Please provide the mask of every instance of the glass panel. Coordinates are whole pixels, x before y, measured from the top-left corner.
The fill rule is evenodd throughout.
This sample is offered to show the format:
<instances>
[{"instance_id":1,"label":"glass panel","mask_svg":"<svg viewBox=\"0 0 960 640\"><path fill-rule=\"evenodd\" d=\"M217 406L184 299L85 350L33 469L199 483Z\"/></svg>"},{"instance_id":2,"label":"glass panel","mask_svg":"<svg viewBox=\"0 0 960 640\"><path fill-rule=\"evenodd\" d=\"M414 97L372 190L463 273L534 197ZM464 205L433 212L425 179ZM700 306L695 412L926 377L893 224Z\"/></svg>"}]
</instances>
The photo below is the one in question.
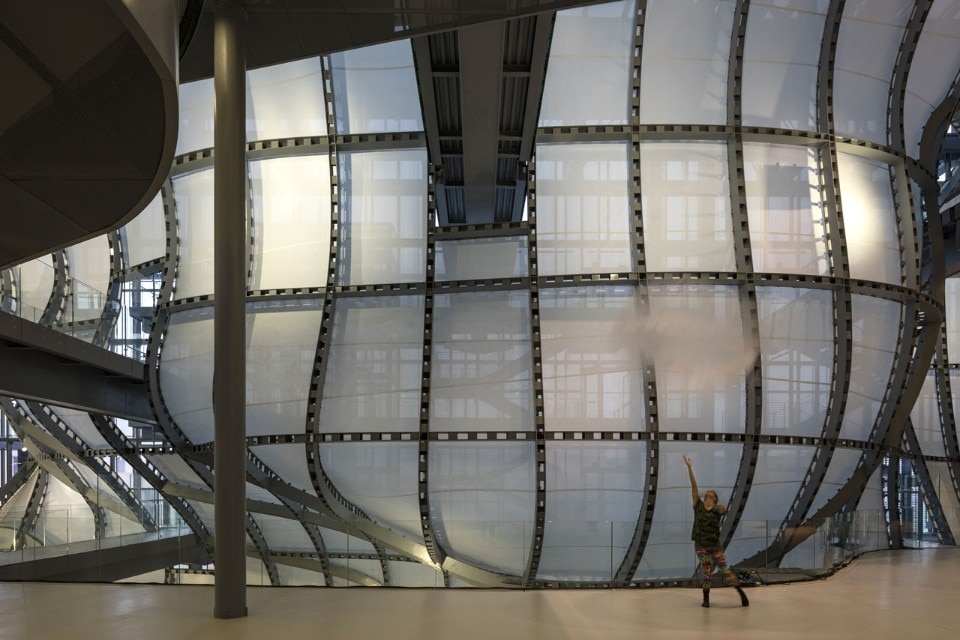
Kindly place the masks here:
<instances>
[{"instance_id":1,"label":"glass panel","mask_svg":"<svg viewBox=\"0 0 960 640\"><path fill-rule=\"evenodd\" d=\"M701 142L651 142L640 144L644 248L647 272L674 271L736 271L729 188L727 147L725 143Z\"/></svg>"},{"instance_id":2,"label":"glass panel","mask_svg":"<svg viewBox=\"0 0 960 640\"><path fill-rule=\"evenodd\" d=\"M648 0L643 42L640 89L640 124L722 124L726 123L727 83L731 36L736 3L731 0L716 0L709 2L698 0ZM678 34L682 34L682 45L678 40Z\"/></svg>"},{"instance_id":3,"label":"glass panel","mask_svg":"<svg viewBox=\"0 0 960 640\"><path fill-rule=\"evenodd\" d=\"M111 271L111 263L110 246L107 235L101 235L64 249L67 261L67 273L71 280L70 296L67 300L63 317L67 324L100 319L106 300L106 293L109 286Z\"/></svg>"},{"instance_id":4,"label":"glass panel","mask_svg":"<svg viewBox=\"0 0 960 640\"><path fill-rule=\"evenodd\" d=\"M214 263L214 190L213 169L211 168L173 179L173 188L177 209L180 248L178 276L174 298L179 299L213 293Z\"/></svg>"},{"instance_id":5,"label":"glass panel","mask_svg":"<svg viewBox=\"0 0 960 640\"><path fill-rule=\"evenodd\" d=\"M533 533L536 500L535 485L535 447L533 443L431 443L429 458L429 498L431 510L431 523L438 539L451 557L489 569L515 575L523 575L528 559Z\"/></svg>"},{"instance_id":6,"label":"glass panel","mask_svg":"<svg viewBox=\"0 0 960 640\"><path fill-rule=\"evenodd\" d=\"M325 580L320 563L317 561L317 568L315 572L301 567L288 566L281 564L277 564L276 567L281 586L287 586L291 587L296 586L327 586Z\"/></svg>"},{"instance_id":7,"label":"glass panel","mask_svg":"<svg viewBox=\"0 0 960 640\"><path fill-rule=\"evenodd\" d=\"M247 73L247 140L257 140L317 136L327 135L326 107L323 89L321 58L315 57L252 70Z\"/></svg>"},{"instance_id":8,"label":"glass panel","mask_svg":"<svg viewBox=\"0 0 960 640\"><path fill-rule=\"evenodd\" d=\"M953 363L960 362L960 276L953 276L945 279L945 325L946 329L948 362Z\"/></svg>"},{"instance_id":9,"label":"glass panel","mask_svg":"<svg viewBox=\"0 0 960 640\"><path fill-rule=\"evenodd\" d=\"M653 356L657 372L658 407L661 431L736 433L743 432L745 421L745 367L753 365L756 355L743 339L739 294L736 286L657 286L650 286L650 320L642 330L642 343Z\"/></svg>"},{"instance_id":10,"label":"glass panel","mask_svg":"<svg viewBox=\"0 0 960 640\"><path fill-rule=\"evenodd\" d=\"M429 588L442 587L444 583L443 575L434 568L414 562L404 561L389 561L388 565L391 579L391 585L401 587L425 587ZM451 584L453 580L451 575Z\"/></svg>"},{"instance_id":11,"label":"glass panel","mask_svg":"<svg viewBox=\"0 0 960 640\"><path fill-rule=\"evenodd\" d=\"M628 121L630 101L629 92L633 58L633 35L636 18L635 2L631 0L565 10L557 12L549 56L541 106L539 127L574 125L624 124Z\"/></svg>"},{"instance_id":12,"label":"glass panel","mask_svg":"<svg viewBox=\"0 0 960 640\"><path fill-rule=\"evenodd\" d=\"M528 275L528 241L526 237L513 238L487 238L441 241L436 242L436 281L476 280L521 277Z\"/></svg>"},{"instance_id":13,"label":"glass panel","mask_svg":"<svg viewBox=\"0 0 960 640\"><path fill-rule=\"evenodd\" d=\"M254 239L255 260L251 288L255 290L322 286L326 282L329 262L330 220L331 215L329 161L327 155L317 156L298 156L249 162L251 187L252 215L255 224Z\"/></svg>"},{"instance_id":14,"label":"glass panel","mask_svg":"<svg viewBox=\"0 0 960 640\"><path fill-rule=\"evenodd\" d=\"M820 196L818 160L816 150L802 146L746 143L744 147L744 165L751 248L755 272L828 275L830 266L826 243L826 226L823 203Z\"/></svg>"},{"instance_id":15,"label":"glass panel","mask_svg":"<svg viewBox=\"0 0 960 640\"><path fill-rule=\"evenodd\" d=\"M142 212L123 227L127 267L145 263L166 256L166 240L165 219L162 198L162 194L158 193Z\"/></svg>"},{"instance_id":16,"label":"glass panel","mask_svg":"<svg viewBox=\"0 0 960 640\"><path fill-rule=\"evenodd\" d=\"M621 143L596 143L594 144L538 145L536 153L538 264L540 275L580 273L613 273L630 272L636 268L631 243L633 220L628 187L629 179L628 145Z\"/></svg>"},{"instance_id":17,"label":"glass panel","mask_svg":"<svg viewBox=\"0 0 960 640\"><path fill-rule=\"evenodd\" d=\"M809 517L816 513L826 502L837 494L843 488L854 472L860 460L862 452L858 450L838 448L832 452L825 476L816 496L807 513Z\"/></svg>"},{"instance_id":18,"label":"glass panel","mask_svg":"<svg viewBox=\"0 0 960 640\"><path fill-rule=\"evenodd\" d=\"M569 443L548 442L546 448L546 482L545 527L543 545L537 578L549 580L611 580L623 559L631 541L643 502L647 444L643 442Z\"/></svg>"},{"instance_id":19,"label":"glass panel","mask_svg":"<svg viewBox=\"0 0 960 640\"><path fill-rule=\"evenodd\" d=\"M935 372L928 372L925 379L919 396L911 411L910 417L923 455L928 456L947 456L938 402L936 376Z\"/></svg>"},{"instance_id":20,"label":"glass panel","mask_svg":"<svg viewBox=\"0 0 960 640\"><path fill-rule=\"evenodd\" d=\"M324 472L345 499L362 510L373 520L421 544L423 540L420 518L418 476L418 464L419 448L417 443L340 442L336 443L322 443L318 445Z\"/></svg>"},{"instance_id":21,"label":"glass panel","mask_svg":"<svg viewBox=\"0 0 960 640\"><path fill-rule=\"evenodd\" d=\"M410 40L401 40L330 55L336 122L336 132L341 135L377 132L423 130L418 87Z\"/></svg>"},{"instance_id":22,"label":"glass panel","mask_svg":"<svg viewBox=\"0 0 960 640\"><path fill-rule=\"evenodd\" d=\"M681 443L668 441L659 443L657 496L649 538L634 580L661 578L693 577L698 567L691 535L693 520L691 489L683 456L690 456L700 493L711 489L717 492L720 502L728 504L737 476L743 448L740 444L702 443Z\"/></svg>"},{"instance_id":23,"label":"glass panel","mask_svg":"<svg viewBox=\"0 0 960 640\"><path fill-rule=\"evenodd\" d=\"M549 431L611 431L624 432L645 430L645 402L639 338L640 321L634 287L585 287L541 290L539 298L540 307L545 425Z\"/></svg>"},{"instance_id":24,"label":"glass panel","mask_svg":"<svg viewBox=\"0 0 960 640\"><path fill-rule=\"evenodd\" d=\"M845 409L840 437L864 441L868 440L875 423L880 404L890 378L894 361L894 351L897 346L898 327L902 309L900 304L892 301L860 295L852 295L853 340L849 393Z\"/></svg>"},{"instance_id":25,"label":"glass panel","mask_svg":"<svg viewBox=\"0 0 960 640\"><path fill-rule=\"evenodd\" d=\"M773 435L797 435L817 438L823 433L832 383L834 347L833 306L831 291L791 288L757 287L757 298L763 383L763 433Z\"/></svg>"},{"instance_id":26,"label":"glass panel","mask_svg":"<svg viewBox=\"0 0 960 640\"><path fill-rule=\"evenodd\" d=\"M837 154L843 204L843 214L851 277L901 285L899 240L891 188L889 164L841 152Z\"/></svg>"},{"instance_id":27,"label":"glass panel","mask_svg":"<svg viewBox=\"0 0 960 640\"><path fill-rule=\"evenodd\" d=\"M433 432L496 431L527 431L533 429L533 394L529 294L525 291L481 292L436 295L434 299L433 352L431 385L430 428Z\"/></svg>"},{"instance_id":28,"label":"glass panel","mask_svg":"<svg viewBox=\"0 0 960 640\"><path fill-rule=\"evenodd\" d=\"M868 140L881 144L887 144L887 106L891 79L906 22L915 3L911 0L874 0L868 3L846 3L840 25L836 55L833 87L834 123L837 134Z\"/></svg>"},{"instance_id":29,"label":"glass panel","mask_svg":"<svg viewBox=\"0 0 960 640\"><path fill-rule=\"evenodd\" d=\"M427 156L425 148L355 153L340 154L341 206L340 217L342 230L337 283L343 285L357 285L399 282L421 282L425 280L427 208Z\"/></svg>"},{"instance_id":30,"label":"glass panel","mask_svg":"<svg viewBox=\"0 0 960 640\"><path fill-rule=\"evenodd\" d=\"M744 46L742 101L743 124L747 126L765 126L816 131L817 127L816 108L817 85L820 50L819 44L823 37L824 15L829 4L829 0L797 0L768 2L752 2L749 7L747 28Z\"/></svg>"},{"instance_id":31,"label":"glass panel","mask_svg":"<svg viewBox=\"0 0 960 640\"><path fill-rule=\"evenodd\" d=\"M191 442L198 444L213 441L212 381L214 368L213 307L172 313L160 357L158 381L167 407L174 421Z\"/></svg>"},{"instance_id":32,"label":"glass panel","mask_svg":"<svg viewBox=\"0 0 960 640\"><path fill-rule=\"evenodd\" d=\"M289 302L247 304L246 410L246 431L248 436L304 433L308 398L321 323L323 299L311 300L297 300L299 309L293 311Z\"/></svg>"},{"instance_id":33,"label":"glass panel","mask_svg":"<svg viewBox=\"0 0 960 640\"><path fill-rule=\"evenodd\" d=\"M949 526L955 536L960 527L960 503L951 481L952 475L949 467L950 463L930 461L927 465L932 484L943 508Z\"/></svg>"},{"instance_id":34,"label":"glass panel","mask_svg":"<svg viewBox=\"0 0 960 640\"><path fill-rule=\"evenodd\" d=\"M49 301L53 292L55 273L50 255L43 258L29 261L15 267L19 272L19 305L20 311L19 315L33 322L39 322L41 315Z\"/></svg>"},{"instance_id":35,"label":"glass panel","mask_svg":"<svg viewBox=\"0 0 960 640\"><path fill-rule=\"evenodd\" d=\"M424 312L422 296L394 296L369 298L340 298L335 302L333 331L319 415L319 430L324 433L339 432L418 432L423 344Z\"/></svg>"}]
</instances>

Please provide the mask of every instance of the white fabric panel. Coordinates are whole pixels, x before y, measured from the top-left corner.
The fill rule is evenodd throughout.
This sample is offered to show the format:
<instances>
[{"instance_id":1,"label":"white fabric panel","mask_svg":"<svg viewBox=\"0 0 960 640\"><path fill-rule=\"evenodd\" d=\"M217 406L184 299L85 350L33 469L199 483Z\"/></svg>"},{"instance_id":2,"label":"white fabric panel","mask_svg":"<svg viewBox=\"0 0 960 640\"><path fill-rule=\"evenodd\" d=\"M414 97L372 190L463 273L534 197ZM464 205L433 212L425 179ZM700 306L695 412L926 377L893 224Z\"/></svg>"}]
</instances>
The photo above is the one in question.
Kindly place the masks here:
<instances>
[{"instance_id":1,"label":"white fabric panel","mask_svg":"<svg viewBox=\"0 0 960 640\"><path fill-rule=\"evenodd\" d=\"M127 266L131 266L145 263L166 256L166 230L162 194L158 193L150 203L139 214L123 227Z\"/></svg>"},{"instance_id":2,"label":"white fabric panel","mask_svg":"<svg viewBox=\"0 0 960 640\"><path fill-rule=\"evenodd\" d=\"M48 478L43 507L35 525L34 534L40 544L49 546L95 539L95 524L92 512L81 495L51 474Z\"/></svg>"},{"instance_id":3,"label":"white fabric panel","mask_svg":"<svg viewBox=\"0 0 960 640\"><path fill-rule=\"evenodd\" d=\"M920 393L910 413L911 420L920 445L921 451L925 456L947 456L944 440L942 423L939 409L936 379L936 374L932 371L927 373Z\"/></svg>"},{"instance_id":4,"label":"white fabric panel","mask_svg":"<svg viewBox=\"0 0 960 640\"><path fill-rule=\"evenodd\" d=\"M376 550L370 542L335 530L319 527L326 551L330 553L348 553L375 554Z\"/></svg>"},{"instance_id":5,"label":"white fabric panel","mask_svg":"<svg viewBox=\"0 0 960 640\"><path fill-rule=\"evenodd\" d=\"M272 444L268 445L249 446L249 450L255 455L270 469L293 486L313 494L314 490L307 463L305 446L301 444Z\"/></svg>"},{"instance_id":6,"label":"white fabric panel","mask_svg":"<svg viewBox=\"0 0 960 640\"><path fill-rule=\"evenodd\" d=\"M640 350L644 341L634 287L549 288L539 292L545 424L549 431L646 431L646 413Z\"/></svg>"},{"instance_id":7,"label":"white fabric panel","mask_svg":"<svg viewBox=\"0 0 960 640\"><path fill-rule=\"evenodd\" d=\"M24 484L0 506L0 527L5 545L4 550L11 549L13 545L14 535L22 520L29 505L30 499L39 476L39 470L34 470Z\"/></svg>"},{"instance_id":8,"label":"white fabric panel","mask_svg":"<svg viewBox=\"0 0 960 640\"><path fill-rule=\"evenodd\" d=\"M640 145L644 248L647 271L736 271L729 188L727 147L725 143L707 142L645 142Z\"/></svg>"},{"instance_id":9,"label":"white fabric panel","mask_svg":"<svg viewBox=\"0 0 960 640\"><path fill-rule=\"evenodd\" d=\"M536 157L538 265L540 275L625 272L636 270L632 246L633 214L630 206L628 144L607 143L537 145Z\"/></svg>"},{"instance_id":10,"label":"white fabric panel","mask_svg":"<svg viewBox=\"0 0 960 640\"><path fill-rule=\"evenodd\" d=\"M51 406L50 409L75 433L80 436L89 448L93 449L110 447L107 440L102 436L91 420L89 413L64 407L55 407Z\"/></svg>"},{"instance_id":11,"label":"white fabric panel","mask_svg":"<svg viewBox=\"0 0 960 640\"><path fill-rule=\"evenodd\" d=\"M275 552L315 552L316 550L306 531L300 523L292 518L284 518L256 513L250 513L257 523L269 549Z\"/></svg>"},{"instance_id":12,"label":"white fabric panel","mask_svg":"<svg viewBox=\"0 0 960 640\"><path fill-rule=\"evenodd\" d=\"M79 244L64 249L68 263L68 274L71 280L72 290L72 297L67 300L64 312L65 322L76 322L100 318L106 299L106 292L110 281L111 265L110 248L107 235L102 235L87 240Z\"/></svg>"},{"instance_id":13,"label":"white fabric panel","mask_svg":"<svg viewBox=\"0 0 960 640\"><path fill-rule=\"evenodd\" d=\"M931 480L939 498L947 521L953 535L957 537L960 530L960 502L953 488L948 463L944 462L928 462L927 465Z\"/></svg>"},{"instance_id":14,"label":"white fabric panel","mask_svg":"<svg viewBox=\"0 0 960 640\"><path fill-rule=\"evenodd\" d=\"M825 275L829 274L830 266L826 243L826 229L825 212L820 195L818 157L813 149L798 145L777 145L746 143L743 150L747 206L750 231L750 242L755 272Z\"/></svg>"},{"instance_id":15,"label":"white fabric panel","mask_svg":"<svg viewBox=\"0 0 960 640\"><path fill-rule=\"evenodd\" d=\"M543 544L537 578L551 580L611 580L625 556L636 528L644 496L644 483L647 473L646 456L647 442L611 442L594 442L546 443L546 479L545 526Z\"/></svg>"},{"instance_id":16,"label":"white fabric panel","mask_svg":"<svg viewBox=\"0 0 960 640\"><path fill-rule=\"evenodd\" d=\"M214 366L213 307L199 310L181 312L172 314L160 357L158 382L165 402L174 420L190 441L196 444L213 441L214 424L212 402L212 382Z\"/></svg>"},{"instance_id":17,"label":"white fabric panel","mask_svg":"<svg viewBox=\"0 0 960 640\"><path fill-rule=\"evenodd\" d=\"M405 536L421 544L423 540L418 497L418 443L414 441L402 443L358 442L319 443L318 447L324 471L332 483L344 498L361 509L374 521L393 530L402 532Z\"/></svg>"},{"instance_id":18,"label":"white fabric panel","mask_svg":"<svg viewBox=\"0 0 960 640\"><path fill-rule=\"evenodd\" d=\"M211 534L215 533L214 505L211 503L201 502L194 500L190 500L188 501L200 520Z\"/></svg>"},{"instance_id":19,"label":"white fabric panel","mask_svg":"<svg viewBox=\"0 0 960 640\"><path fill-rule=\"evenodd\" d=\"M839 174L843 205L843 214L851 277L901 285L899 240L890 181L889 165L883 162L864 158L840 151L838 157Z\"/></svg>"},{"instance_id":20,"label":"white fabric panel","mask_svg":"<svg viewBox=\"0 0 960 640\"><path fill-rule=\"evenodd\" d=\"M527 431L534 428L532 363L530 325L529 293L525 291L494 292L483 291L470 293L441 294L434 297L430 418L430 431Z\"/></svg>"},{"instance_id":21,"label":"white fabric panel","mask_svg":"<svg viewBox=\"0 0 960 640\"><path fill-rule=\"evenodd\" d=\"M320 587L327 586L322 572L322 568L319 561L317 561L317 570L313 571L295 566L290 566L278 563L275 564L280 582L280 586L316 586Z\"/></svg>"},{"instance_id":22,"label":"white fabric panel","mask_svg":"<svg viewBox=\"0 0 960 640\"><path fill-rule=\"evenodd\" d=\"M960 430L960 371L949 370L949 379L951 387L951 404L953 411L953 420L959 432ZM943 424L944 433L947 433L947 425L944 419ZM957 534L960 535L960 529Z\"/></svg>"},{"instance_id":23,"label":"white fabric panel","mask_svg":"<svg viewBox=\"0 0 960 640\"><path fill-rule=\"evenodd\" d=\"M281 500L268 490L261 487L250 482L247 482L245 492L247 499L270 503L271 504L282 504Z\"/></svg>"},{"instance_id":24,"label":"white fabric panel","mask_svg":"<svg viewBox=\"0 0 960 640\"><path fill-rule=\"evenodd\" d=\"M837 134L887 144L887 106L891 80L905 25L915 2L911 0L871 0L871 2L846 3L840 25L836 55L833 87L834 123Z\"/></svg>"},{"instance_id":25,"label":"white fabric panel","mask_svg":"<svg viewBox=\"0 0 960 640\"><path fill-rule=\"evenodd\" d=\"M19 315L23 318L32 322L38 322L52 294L55 278L55 273L51 263L51 258L48 256L42 259L31 260L15 267L18 272L19 296Z\"/></svg>"},{"instance_id":26,"label":"white fabric panel","mask_svg":"<svg viewBox=\"0 0 960 640\"><path fill-rule=\"evenodd\" d=\"M945 316L947 359L949 363L960 363L960 276L953 276L945 279Z\"/></svg>"},{"instance_id":27,"label":"white fabric panel","mask_svg":"<svg viewBox=\"0 0 960 640\"><path fill-rule=\"evenodd\" d=\"M730 0L648 0L643 43L640 94L640 124L722 124L726 123L727 86L730 46L736 2Z\"/></svg>"},{"instance_id":28,"label":"white fabric panel","mask_svg":"<svg viewBox=\"0 0 960 640\"><path fill-rule=\"evenodd\" d=\"M250 586L270 586L271 583L268 571L261 560L249 557L246 557L246 584Z\"/></svg>"},{"instance_id":29,"label":"white fabric panel","mask_svg":"<svg viewBox=\"0 0 960 640\"><path fill-rule=\"evenodd\" d=\"M628 0L588 7L569 9L557 13L549 55L540 113L539 127L577 125L623 124L628 122L630 103L630 82L633 60L633 34L636 21L636 9L634 0Z\"/></svg>"},{"instance_id":30,"label":"white fabric panel","mask_svg":"<svg viewBox=\"0 0 960 640\"><path fill-rule=\"evenodd\" d=\"M768 547L774 538L798 492L803 478L809 467L815 448L777 445L761 445L748 501L733 538L727 549L727 559L730 564L734 564Z\"/></svg>"},{"instance_id":31,"label":"white fabric panel","mask_svg":"<svg viewBox=\"0 0 960 640\"><path fill-rule=\"evenodd\" d=\"M840 437L858 440L867 440L875 423L882 399L892 371L897 340L898 328L902 309L899 303L883 299L854 294L852 298L853 340L849 392Z\"/></svg>"},{"instance_id":32,"label":"white fabric panel","mask_svg":"<svg viewBox=\"0 0 960 640\"><path fill-rule=\"evenodd\" d=\"M307 401L322 318L322 300L299 301L299 309L294 311L282 311L288 303L247 303L246 406L246 428L248 436L303 433L307 414Z\"/></svg>"},{"instance_id":33,"label":"white fabric panel","mask_svg":"<svg viewBox=\"0 0 960 640\"><path fill-rule=\"evenodd\" d=\"M329 158L324 154L260 160L249 162L253 221L255 225L254 266L251 289L263 289L312 287L325 285L329 261L331 203Z\"/></svg>"},{"instance_id":34,"label":"white fabric panel","mask_svg":"<svg viewBox=\"0 0 960 640\"><path fill-rule=\"evenodd\" d=\"M391 586L406 587L440 588L444 586L443 575L438 571L426 565L404 561L389 561L388 565L391 581Z\"/></svg>"},{"instance_id":35,"label":"white fabric panel","mask_svg":"<svg viewBox=\"0 0 960 640\"><path fill-rule=\"evenodd\" d=\"M209 168L173 179L173 190L176 202L179 228L179 240L180 246L179 271L174 298L179 299L213 293L214 263L214 190L213 168Z\"/></svg>"},{"instance_id":36,"label":"white fabric panel","mask_svg":"<svg viewBox=\"0 0 960 640\"><path fill-rule=\"evenodd\" d=\"M522 575L527 563L534 530L535 501L535 447L533 442L512 442L494 443L471 442L467 443L431 443L429 455L429 497L433 530L451 557L489 569L515 575Z\"/></svg>"},{"instance_id":37,"label":"white fabric panel","mask_svg":"<svg viewBox=\"0 0 960 640\"><path fill-rule=\"evenodd\" d=\"M426 269L427 203L427 151L422 148L340 154L339 176L341 185L340 224L341 232L338 259L337 282L342 285L356 285L401 282L424 282Z\"/></svg>"},{"instance_id":38,"label":"white fabric panel","mask_svg":"<svg viewBox=\"0 0 960 640\"><path fill-rule=\"evenodd\" d=\"M729 502L737 476L743 448L740 444L668 442L659 443L657 496L649 539L634 578L638 580L661 578L692 577L698 565L691 536L693 521L691 489L683 456L687 455L691 459L701 495L708 490L716 490L720 502L725 504Z\"/></svg>"},{"instance_id":39,"label":"white fabric panel","mask_svg":"<svg viewBox=\"0 0 960 640\"><path fill-rule=\"evenodd\" d=\"M192 82L179 84L179 123L176 156L192 151L214 147L214 91L213 78Z\"/></svg>"},{"instance_id":40,"label":"white fabric panel","mask_svg":"<svg viewBox=\"0 0 960 640\"><path fill-rule=\"evenodd\" d=\"M817 512L827 501L835 496L851 477L860 459L863 452L859 450L838 448L832 453L825 476L816 496L807 513L807 517L811 516Z\"/></svg>"},{"instance_id":41,"label":"white fabric panel","mask_svg":"<svg viewBox=\"0 0 960 640\"><path fill-rule=\"evenodd\" d=\"M825 425L832 380L834 347L833 304L831 292L825 290L767 287L757 287L757 299L763 384L762 408L763 412L762 433L772 435L795 435L819 438Z\"/></svg>"},{"instance_id":42,"label":"white fabric panel","mask_svg":"<svg viewBox=\"0 0 960 640\"><path fill-rule=\"evenodd\" d=\"M935 0L926 19L912 59L911 72L907 79L904 118L905 150L910 157L919 158L919 146L923 129L933 111L947 95L960 67L960 0Z\"/></svg>"},{"instance_id":43,"label":"white fabric panel","mask_svg":"<svg viewBox=\"0 0 960 640\"><path fill-rule=\"evenodd\" d=\"M824 16L830 0L792 0L788 2L767 0L766 2L752 2L749 8L744 51L742 86L742 113L744 126L764 126L816 131L817 126L816 117L817 81L821 41L824 27Z\"/></svg>"},{"instance_id":44,"label":"white fabric panel","mask_svg":"<svg viewBox=\"0 0 960 640\"><path fill-rule=\"evenodd\" d=\"M393 131L423 131L423 125L411 44L408 39L332 54L330 57L336 118L336 132L341 135Z\"/></svg>"},{"instance_id":45,"label":"white fabric panel","mask_svg":"<svg viewBox=\"0 0 960 640\"><path fill-rule=\"evenodd\" d=\"M247 73L246 126L248 140L259 140L327 135L326 109L323 88L321 58L315 57L252 70Z\"/></svg>"},{"instance_id":46,"label":"white fabric panel","mask_svg":"<svg viewBox=\"0 0 960 640\"><path fill-rule=\"evenodd\" d=\"M319 413L319 431L324 432L419 432L419 411L423 346L423 296L388 296L364 298L340 298L335 302L333 331Z\"/></svg>"},{"instance_id":47,"label":"white fabric panel","mask_svg":"<svg viewBox=\"0 0 960 640\"><path fill-rule=\"evenodd\" d=\"M652 354L657 372L658 411L661 431L736 433L745 430L745 368L752 365L756 356L751 346L744 343L738 290L732 286L671 286L655 285L649 289L650 317L644 332L646 349Z\"/></svg>"},{"instance_id":48,"label":"white fabric panel","mask_svg":"<svg viewBox=\"0 0 960 640\"><path fill-rule=\"evenodd\" d=\"M492 279L516 277L525 277L528 273L528 242L526 236L513 238L485 238L443 241L436 241L435 280L440 282L447 281Z\"/></svg>"},{"instance_id":49,"label":"white fabric panel","mask_svg":"<svg viewBox=\"0 0 960 640\"><path fill-rule=\"evenodd\" d=\"M177 454L166 454L164 455L151 455L145 456L148 462L154 465L167 479L183 485L206 489L208 487L199 475Z\"/></svg>"}]
</instances>

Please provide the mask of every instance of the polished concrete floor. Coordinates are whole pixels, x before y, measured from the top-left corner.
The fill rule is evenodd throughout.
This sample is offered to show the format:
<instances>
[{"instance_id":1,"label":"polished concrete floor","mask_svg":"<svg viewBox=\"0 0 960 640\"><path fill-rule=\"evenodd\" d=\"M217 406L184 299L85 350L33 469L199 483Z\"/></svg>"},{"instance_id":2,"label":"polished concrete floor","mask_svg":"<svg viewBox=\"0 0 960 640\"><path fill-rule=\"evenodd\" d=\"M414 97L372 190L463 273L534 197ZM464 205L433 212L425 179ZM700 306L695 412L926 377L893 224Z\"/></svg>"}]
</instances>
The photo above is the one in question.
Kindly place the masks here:
<instances>
[{"instance_id":1,"label":"polished concrete floor","mask_svg":"<svg viewBox=\"0 0 960 640\"><path fill-rule=\"evenodd\" d=\"M698 589L541 591L272 588L247 589L248 617L220 621L212 616L214 592L211 587L195 586L0 583L0 639L134 640L143 639L342 639L581 639L659 638L766 639L896 638L902 640L960 639L960 547L873 553L862 557L833 577L813 582L761 586L748 589L752 605L742 609L732 589L714 589L711 609L701 609Z\"/></svg>"}]
</instances>

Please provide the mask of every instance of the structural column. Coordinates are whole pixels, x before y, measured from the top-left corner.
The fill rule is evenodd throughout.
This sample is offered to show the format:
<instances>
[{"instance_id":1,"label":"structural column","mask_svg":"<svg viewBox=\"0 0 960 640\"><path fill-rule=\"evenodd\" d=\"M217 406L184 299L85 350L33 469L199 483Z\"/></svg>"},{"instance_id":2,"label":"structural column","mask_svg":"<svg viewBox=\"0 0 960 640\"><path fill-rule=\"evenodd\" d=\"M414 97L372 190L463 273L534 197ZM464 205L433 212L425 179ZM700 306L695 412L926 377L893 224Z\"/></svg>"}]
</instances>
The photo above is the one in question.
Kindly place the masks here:
<instances>
[{"instance_id":1,"label":"structural column","mask_svg":"<svg viewBox=\"0 0 960 640\"><path fill-rule=\"evenodd\" d=\"M214 11L215 158L214 177L215 305L214 381L215 449L214 461L215 525L214 550L215 572L215 616L221 619L246 616L245 497L245 364L246 214L247 188L245 148L245 34L247 17L242 0L215 0Z\"/></svg>"}]
</instances>

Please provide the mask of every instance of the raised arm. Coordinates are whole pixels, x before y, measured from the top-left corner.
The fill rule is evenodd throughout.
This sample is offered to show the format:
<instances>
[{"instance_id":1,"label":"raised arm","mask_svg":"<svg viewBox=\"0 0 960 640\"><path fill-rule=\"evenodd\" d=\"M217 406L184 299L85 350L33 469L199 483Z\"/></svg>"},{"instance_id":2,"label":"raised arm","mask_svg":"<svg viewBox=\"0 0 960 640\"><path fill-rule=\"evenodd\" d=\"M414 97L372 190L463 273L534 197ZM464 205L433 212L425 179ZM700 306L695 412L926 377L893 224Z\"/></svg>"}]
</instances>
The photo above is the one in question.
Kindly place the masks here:
<instances>
[{"instance_id":1,"label":"raised arm","mask_svg":"<svg viewBox=\"0 0 960 640\"><path fill-rule=\"evenodd\" d=\"M692 467L692 463L688 456L684 455L684 462L687 466L689 479L690 480L692 495L692 504L695 506L699 499L699 493L694 473Z\"/></svg>"}]
</instances>

